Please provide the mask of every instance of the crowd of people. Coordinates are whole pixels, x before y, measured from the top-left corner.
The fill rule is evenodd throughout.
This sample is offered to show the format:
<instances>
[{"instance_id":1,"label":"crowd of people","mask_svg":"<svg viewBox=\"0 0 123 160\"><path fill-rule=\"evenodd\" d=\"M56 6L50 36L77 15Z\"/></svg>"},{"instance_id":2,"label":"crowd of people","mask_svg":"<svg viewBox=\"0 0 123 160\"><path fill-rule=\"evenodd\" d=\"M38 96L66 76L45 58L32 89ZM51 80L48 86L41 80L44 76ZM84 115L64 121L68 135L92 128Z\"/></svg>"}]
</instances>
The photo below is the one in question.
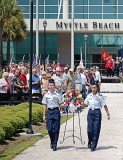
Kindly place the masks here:
<instances>
[{"instance_id":1,"label":"crowd of people","mask_svg":"<svg viewBox=\"0 0 123 160\"><path fill-rule=\"evenodd\" d=\"M53 63L55 64L47 64L49 65L45 67L46 68L44 72L44 66L45 65L37 65L32 67L32 93L41 93L43 97L43 95L48 92L48 79L53 78L55 82L55 87L58 93L62 96L62 94L71 89L75 89L81 92L82 93L82 97L85 99L88 93L91 92L91 85L93 81L97 81L100 86L101 82L101 78L98 66L95 66L87 70L82 66L78 65L74 70L67 65L64 67L62 67L58 64ZM18 64L12 63L12 64L3 68L2 78L0 80L0 92L3 93L29 93L30 64L21 62Z\"/></svg>"},{"instance_id":2,"label":"crowd of people","mask_svg":"<svg viewBox=\"0 0 123 160\"><path fill-rule=\"evenodd\" d=\"M68 90L72 89L73 88L80 91L81 92L84 99L86 98L87 94L91 92L91 85L93 81L97 81L100 87L101 83L101 77L100 73L99 68L98 66L94 66L88 69L87 69L80 65L73 69L68 66L70 65L65 65L67 66L63 67L58 64L53 63L46 66L44 71L44 65L42 62L42 65L36 65L32 67L32 93L41 93L43 96L48 90L48 79L53 78L55 81L55 87L59 93L61 95ZM2 71L2 77L0 80L0 92L3 93L28 93L29 91L30 65L29 63L20 62L17 64L13 63L9 66L5 66ZM113 77L115 72L117 77L123 77L123 58L119 57L116 57L116 60L112 59L112 56L109 57L104 59L106 72L106 76Z\"/></svg>"},{"instance_id":3,"label":"crowd of people","mask_svg":"<svg viewBox=\"0 0 123 160\"><path fill-rule=\"evenodd\" d=\"M122 57L118 57L118 55L115 60L111 57L113 56L109 56L109 57L103 59L105 63L106 72L106 76L109 77L107 76L112 77L116 74L117 77L123 77L123 58Z\"/></svg>"}]
</instances>

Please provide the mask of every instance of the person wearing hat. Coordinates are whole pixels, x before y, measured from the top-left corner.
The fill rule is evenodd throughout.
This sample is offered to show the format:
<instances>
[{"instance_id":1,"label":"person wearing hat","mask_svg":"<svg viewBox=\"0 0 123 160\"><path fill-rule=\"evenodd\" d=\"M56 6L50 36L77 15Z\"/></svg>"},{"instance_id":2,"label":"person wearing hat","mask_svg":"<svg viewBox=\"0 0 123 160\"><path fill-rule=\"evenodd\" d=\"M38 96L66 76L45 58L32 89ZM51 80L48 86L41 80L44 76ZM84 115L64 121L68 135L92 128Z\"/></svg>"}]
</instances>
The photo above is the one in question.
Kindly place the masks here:
<instances>
[{"instance_id":1,"label":"person wearing hat","mask_svg":"<svg viewBox=\"0 0 123 160\"><path fill-rule=\"evenodd\" d=\"M67 87L68 90L75 89L75 79L74 70L71 68L70 67L68 74L68 89Z\"/></svg>"},{"instance_id":2,"label":"person wearing hat","mask_svg":"<svg viewBox=\"0 0 123 160\"><path fill-rule=\"evenodd\" d=\"M0 80L0 93L7 93L8 92L9 94L10 90L10 85L8 81L8 77L9 73L7 72L3 72L2 77Z\"/></svg>"},{"instance_id":3,"label":"person wearing hat","mask_svg":"<svg viewBox=\"0 0 123 160\"><path fill-rule=\"evenodd\" d=\"M49 136L50 138L50 142L51 140L50 146L53 150L54 151L58 150L57 149L57 144L59 135L60 125L60 111L59 107L61 103L62 105L62 100L58 93L56 92L55 88L55 84L54 79L49 79L48 82L48 87L49 89L47 93L45 94L44 95L42 100L42 104L44 104L43 115L43 119L45 123L46 121L46 128L48 131Z\"/></svg>"},{"instance_id":4,"label":"person wearing hat","mask_svg":"<svg viewBox=\"0 0 123 160\"><path fill-rule=\"evenodd\" d=\"M60 95L62 98L62 94L64 90L63 91L64 87L64 82L61 75L61 71L60 67L56 67L56 74L55 74L51 77L54 79L55 83L55 87L57 91Z\"/></svg>"},{"instance_id":5,"label":"person wearing hat","mask_svg":"<svg viewBox=\"0 0 123 160\"><path fill-rule=\"evenodd\" d=\"M100 133L101 125L101 121L102 117L101 110L103 106L105 110L106 111L108 120L110 119L110 116L108 108L106 104L103 96L96 91L98 91L98 87L99 87L97 83L95 82L94 82L91 87L92 93L89 94L84 101L84 103L83 108L88 107L89 111L88 109L87 121L87 125L88 141L88 148L92 149L91 150L91 151L95 151L97 146L98 141Z\"/></svg>"},{"instance_id":6,"label":"person wearing hat","mask_svg":"<svg viewBox=\"0 0 123 160\"><path fill-rule=\"evenodd\" d=\"M81 92L82 90L82 84L81 71L81 67L79 66L77 66L77 69L75 75L76 79L75 77L75 89Z\"/></svg>"},{"instance_id":7,"label":"person wearing hat","mask_svg":"<svg viewBox=\"0 0 123 160\"><path fill-rule=\"evenodd\" d=\"M69 78L68 75L68 67L64 67L64 72L62 76L62 78L64 85L64 92L67 90Z\"/></svg>"}]
</instances>

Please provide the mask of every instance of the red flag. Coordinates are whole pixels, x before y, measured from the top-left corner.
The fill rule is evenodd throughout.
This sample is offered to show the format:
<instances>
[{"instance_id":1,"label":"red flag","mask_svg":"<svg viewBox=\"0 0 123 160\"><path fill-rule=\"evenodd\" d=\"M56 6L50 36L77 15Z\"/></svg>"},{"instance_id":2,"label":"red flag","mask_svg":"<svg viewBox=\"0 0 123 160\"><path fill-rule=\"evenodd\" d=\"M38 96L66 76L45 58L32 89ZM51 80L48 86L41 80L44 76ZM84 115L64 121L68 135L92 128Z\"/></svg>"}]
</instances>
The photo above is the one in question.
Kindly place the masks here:
<instances>
[{"instance_id":1,"label":"red flag","mask_svg":"<svg viewBox=\"0 0 123 160\"><path fill-rule=\"evenodd\" d=\"M110 54L106 52L102 47L101 50L101 58L104 62L106 59L106 58L110 57Z\"/></svg>"}]
</instances>

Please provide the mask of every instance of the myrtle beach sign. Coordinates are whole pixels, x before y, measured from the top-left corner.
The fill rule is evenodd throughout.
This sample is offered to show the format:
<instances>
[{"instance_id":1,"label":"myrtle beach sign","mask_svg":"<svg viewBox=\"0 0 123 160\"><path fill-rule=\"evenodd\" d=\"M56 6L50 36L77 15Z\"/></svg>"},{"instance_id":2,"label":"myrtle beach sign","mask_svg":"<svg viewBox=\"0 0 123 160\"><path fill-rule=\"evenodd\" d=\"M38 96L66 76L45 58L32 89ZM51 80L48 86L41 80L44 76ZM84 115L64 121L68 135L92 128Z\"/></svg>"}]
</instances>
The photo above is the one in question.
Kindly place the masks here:
<instances>
[{"instance_id":1,"label":"myrtle beach sign","mask_svg":"<svg viewBox=\"0 0 123 160\"><path fill-rule=\"evenodd\" d=\"M87 31L91 30L89 31L93 30L108 31L112 30L110 31L114 30L117 31L115 30L120 30L120 23L108 22L106 23L105 21L105 23L93 21L91 23L89 22L90 23L86 22L75 22L74 25L74 29L77 30L83 30ZM65 22L61 21L61 22L56 21L56 29L59 30L70 30L71 28L71 22Z\"/></svg>"},{"instance_id":2,"label":"myrtle beach sign","mask_svg":"<svg viewBox=\"0 0 123 160\"><path fill-rule=\"evenodd\" d=\"M96 19L98 20L92 19L75 19L74 22L74 31L83 33L82 32L86 33L93 32L91 33L96 32L101 33L105 32L114 33L112 32L119 33L123 33L123 23L121 19ZM58 32L70 32L72 24L71 23L71 19L46 19L47 23L46 31L49 32L53 33ZM44 31L43 22L44 21L43 19L39 19L39 31L42 32ZM30 21L29 19L26 19L27 25L29 31ZM33 26L34 32L36 29L36 19L34 19L34 28Z\"/></svg>"}]
</instances>

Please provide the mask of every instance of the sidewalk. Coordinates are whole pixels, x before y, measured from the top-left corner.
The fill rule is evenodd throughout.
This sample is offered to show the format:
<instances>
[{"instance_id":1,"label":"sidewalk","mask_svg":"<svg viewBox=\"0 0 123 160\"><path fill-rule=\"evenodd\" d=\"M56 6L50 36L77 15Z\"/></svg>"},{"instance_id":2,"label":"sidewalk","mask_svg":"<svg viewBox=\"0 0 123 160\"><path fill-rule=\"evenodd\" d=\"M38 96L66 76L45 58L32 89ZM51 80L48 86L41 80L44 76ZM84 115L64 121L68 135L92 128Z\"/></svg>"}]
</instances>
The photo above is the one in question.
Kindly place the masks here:
<instances>
[{"instance_id":1,"label":"sidewalk","mask_svg":"<svg viewBox=\"0 0 123 160\"><path fill-rule=\"evenodd\" d=\"M122 92L123 94L123 83L102 83L101 86L101 92L106 92L111 93L109 92L114 92L117 93L115 92L119 93Z\"/></svg>"},{"instance_id":2,"label":"sidewalk","mask_svg":"<svg viewBox=\"0 0 123 160\"><path fill-rule=\"evenodd\" d=\"M83 160L123 160L123 126L123 94L102 94L105 96L107 104L109 108L111 116L111 120L109 121L108 122L106 114L103 108L102 111L102 115L103 113L102 121L102 125L100 137L96 152L91 152L87 147L87 141L86 128L87 124L86 119L87 113L87 109L83 111L80 115L81 119L81 124L83 141L85 141L85 143L83 146L81 143L76 137L75 140L75 144L73 144L73 140L72 137L69 138L65 140L63 144L58 143L58 150L55 152L52 151L49 146L50 146L49 140L48 136L45 137L41 140L40 140L31 147L26 150L18 155L12 160ZM73 119L70 119L68 122L66 136L71 136L72 134ZM79 137L78 117L76 114L75 119L75 135ZM62 141L65 123L61 127L59 141Z\"/></svg>"}]
</instances>

